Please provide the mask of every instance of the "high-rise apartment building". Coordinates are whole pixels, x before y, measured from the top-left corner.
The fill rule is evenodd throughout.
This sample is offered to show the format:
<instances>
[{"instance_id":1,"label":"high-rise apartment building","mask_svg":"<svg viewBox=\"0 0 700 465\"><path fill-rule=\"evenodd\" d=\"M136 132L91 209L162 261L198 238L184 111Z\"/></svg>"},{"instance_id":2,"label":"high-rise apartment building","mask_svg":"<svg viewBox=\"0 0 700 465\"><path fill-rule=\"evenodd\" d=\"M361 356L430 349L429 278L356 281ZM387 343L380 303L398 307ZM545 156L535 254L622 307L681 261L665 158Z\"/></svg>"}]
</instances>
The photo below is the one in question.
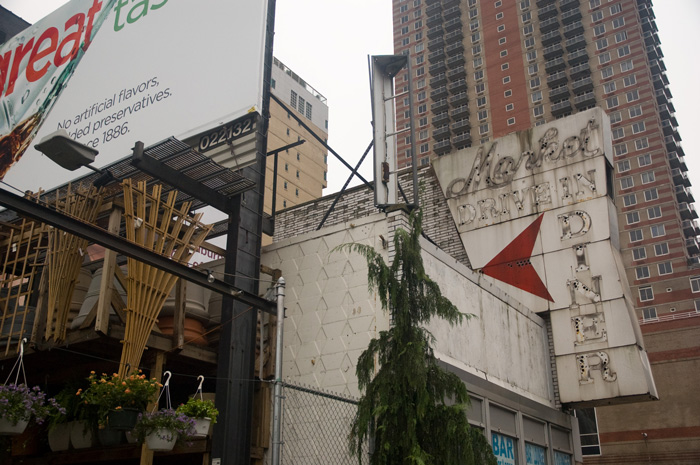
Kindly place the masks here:
<instances>
[{"instance_id":1,"label":"high-rise apartment building","mask_svg":"<svg viewBox=\"0 0 700 465\"><path fill-rule=\"evenodd\" d=\"M413 127L419 164L461 148L487 143L492 139L597 106L602 107L611 119L614 157L615 186L620 245L660 397L658 402L579 410L585 463L697 463L700 458L700 411L692 388L700 382L700 278L697 218L664 65L651 0L393 0L395 53L409 55L414 92L397 100L397 127ZM410 164L410 137L405 132L396 143L400 167ZM405 70L396 77L397 94L408 90L408 76ZM414 121L409 121L409 98L413 100Z\"/></svg>"}]
</instances>

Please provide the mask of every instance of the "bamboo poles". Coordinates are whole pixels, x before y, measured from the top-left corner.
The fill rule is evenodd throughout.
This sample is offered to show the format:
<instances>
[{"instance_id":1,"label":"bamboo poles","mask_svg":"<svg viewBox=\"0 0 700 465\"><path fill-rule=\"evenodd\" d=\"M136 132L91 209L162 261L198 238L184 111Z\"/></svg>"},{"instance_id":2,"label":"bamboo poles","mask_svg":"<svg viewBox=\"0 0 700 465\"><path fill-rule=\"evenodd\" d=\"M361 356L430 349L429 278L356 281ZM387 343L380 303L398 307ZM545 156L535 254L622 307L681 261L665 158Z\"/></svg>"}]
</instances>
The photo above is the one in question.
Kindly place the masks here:
<instances>
[{"instance_id":1,"label":"bamboo poles","mask_svg":"<svg viewBox=\"0 0 700 465\"><path fill-rule=\"evenodd\" d=\"M23 219L19 224L1 224L0 233L4 237L0 242L0 259L3 265L0 271L0 352L5 356L18 353L22 339L31 335L34 322L35 309L30 307L30 298L42 253L42 242L45 237L46 229L45 225L29 220Z\"/></svg>"},{"instance_id":2,"label":"bamboo poles","mask_svg":"<svg viewBox=\"0 0 700 465\"><path fill-rule=\"evenodd\" d=\"M154 185L149 193L145 182L141 181L136 186L128 179L123 181L125 209L124 213L127 239L147 249L168 257L181 264L187 263L209 233L211 226L200 223L201 213L193 216L189 215L190 203L187 202L176 208L177 191L171 191L165 200L162 199L162 185ZM175 276L132 258L128 258L126 326L119 372L120 376L128 375L127 368L138 366L150 334L165 300L170 293L177 279Z\"/></svg>"},{"instance_id":3,"label":"bamboo poles","mask_svg":"<svg viewBox=\"0 0 700 465\"><path fill-rule=\"evenodd\" d=\"M53 338L55 342L61 342L65 339L72 295L75 287L83 260L84 251L88 245L88 241L62 230L55 228L49 228L48 241L48 252L46 262L48 274L48 305L46 317L46 325L45 340ZM81 186L75 189L69 184L65 192L65 196L56 196L53 207L58 211L68 216L90 223L94 223L102 203L103 191L92 186L87 187Z\"/></svg>"}]
</instances>

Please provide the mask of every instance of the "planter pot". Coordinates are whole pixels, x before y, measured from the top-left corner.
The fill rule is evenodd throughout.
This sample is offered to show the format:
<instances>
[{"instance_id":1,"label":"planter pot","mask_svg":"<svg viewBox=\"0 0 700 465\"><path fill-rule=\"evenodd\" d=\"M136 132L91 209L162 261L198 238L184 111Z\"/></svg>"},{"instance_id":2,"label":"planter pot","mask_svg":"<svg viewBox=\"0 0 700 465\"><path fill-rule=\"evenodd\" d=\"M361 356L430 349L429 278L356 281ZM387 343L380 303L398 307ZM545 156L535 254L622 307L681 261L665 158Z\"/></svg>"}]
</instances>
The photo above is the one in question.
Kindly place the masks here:
<instances>
[{"instance_id":1,"label":"planter pot","mask_svg":"<svg viewBox=\"0 0 700 465\"><path fill-rule=\"evenodd\" d=\"M110 427L106 427L102 429L98 429L98 433L97 433L99 441L102 446L112 446L120 444L122 441L123 432L121 430L117 430Z\"/></svg>"},{"instance_id":2,"label":"planter pot","mask_svg":"<svg viewBox=\"0 0 700 465\"><path fill-rule=\"evenodd\" d=\"M71 425L71 429L70 434L71 444L74 449L81 449L93 447L95 444L96 438L91 426L82 421L74 421Z\"/></svg>"},{"instance_id":3,"label":"planter pot","mask_svg":"<svg viewBox=\"0 0 700 465\"><path fill-rule=\"evenodd\" d=\"M108 420L108 426L112 429L122 431L129 431L133 429L136 424L138 417L141 412L139 409L127 408L117 410L113 410L109 413Z\"/></svg>"},{"instance_id":4,"label":"planter pot","mask_svg":"<svg viewBox=\"0 0 700 465\"><path fill-rule=\"evenodd\" d=\"M177 440L178 435L165 429L161 429L145 437L145 442L148 448L153 451L169 451L173 449Z\"/></svg>"},{"instance_id":5,"label":"planter pot","mask_svg":"<svg viewBox=\"0 0 700 465\"><path fill-rule=\"evenodd\" d=\"M211 418L195 418L194 421L194 433L192 436L196 438L202 438L207 437L211 424Z\"/></svg>"},{"instance_id":6,"label":"planter pot","mask_svg":"<svg viewBox=\"0 0 700 465\"><path fill-rule=\"evenodd\" d=\"M15 424L4 418L0 418L0 435L13 435L11 436L22 434L26 429L29 422L28 420L20 420Z\"/></svg>"},{"instance_id":7,"label":"planter pot","mask_svg":"<svg viewBox=\"0 0 700 465\"><path fill-rule=\"evenodd\" d=\"M48 435L48 441L50 449L54 452L69 450L70 444L70 439L71 427L70 423L62 423L49 428Z\"/></svg>"},{"instance_id":8,"label":"planter pot","mask_svg":"<svg viewBox=\"0 0 700 465\"><path fill-rule=\"evenodd\" d=\"M205 335L206 329L204 325L199 321L193 318L185 317L183 325L184 327L183 334L185 342L198 345L207 345L208 341ZM158 327L164 335L174 335L174 318L171 316L165 316L158 319Z\"/></svg>"}]
</instances>

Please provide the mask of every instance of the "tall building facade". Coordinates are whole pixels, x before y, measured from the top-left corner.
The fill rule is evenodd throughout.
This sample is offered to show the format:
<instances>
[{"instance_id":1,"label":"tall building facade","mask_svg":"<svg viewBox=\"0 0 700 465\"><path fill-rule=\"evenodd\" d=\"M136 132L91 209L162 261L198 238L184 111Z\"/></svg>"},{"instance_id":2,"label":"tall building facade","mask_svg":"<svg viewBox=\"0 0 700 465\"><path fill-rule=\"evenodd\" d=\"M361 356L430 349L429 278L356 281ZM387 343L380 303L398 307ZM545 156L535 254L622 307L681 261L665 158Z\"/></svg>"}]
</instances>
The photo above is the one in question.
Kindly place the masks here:
<instances>
[{"instance_id":1,"label":"tall building facade","mask_svg":"<svg viewBox=\"0 0 700 465\"><path fill-rule=\"evenodd\" d=\"M495 138L597 106L607 111L612 125L615 196L619 228L619 243L643 332L660 398L659 402L579 410L585 463L697 463L700 458L700 410L691 387L700 381L700 275L696 217L684 155L650 0L393 0L394 53L410 56L413 92L397 99L397 127L412 127L419 164L427 164L430 159L465 147L486 144ZM405 131L396 142L399 166L410 165L410 138ZM408 91L409 77L405 70L396 78L397 94ZM410 121L409 99L413 100L414 121Z\"/></svg>"}]
</instances>

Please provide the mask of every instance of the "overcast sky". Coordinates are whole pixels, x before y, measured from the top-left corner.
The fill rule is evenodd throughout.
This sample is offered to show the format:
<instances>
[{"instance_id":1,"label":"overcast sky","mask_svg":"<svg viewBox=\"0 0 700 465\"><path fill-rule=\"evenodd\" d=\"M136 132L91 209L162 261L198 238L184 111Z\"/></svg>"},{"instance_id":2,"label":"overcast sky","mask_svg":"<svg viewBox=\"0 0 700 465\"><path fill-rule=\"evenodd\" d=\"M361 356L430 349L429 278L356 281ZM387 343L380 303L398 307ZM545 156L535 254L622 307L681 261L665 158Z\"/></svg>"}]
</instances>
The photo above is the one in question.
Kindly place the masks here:
<instances>
[{"instance_id":1,"label":"overcast sky","mask_svg":"<svg viewBox=\"0 0 700 465\"><path fill-rule=\"evenodd\" d=\"M277 0L274 54L329 100L329 145L352 165L356 163L372 138L367 55L393 54L391 0L356 0L352 2L333 0ZM698 28L700 24L700 0L655 0L654 10L677 117L691 179L696 190L700 195L700 138L698 110L700 102L696 83L700 74L700 63L691 52L698 42ZM0 0L1 5L31 23L35 22L66 2L65 0ZM348 170L329 156L329 187L324 194L339 190L349 174ZM362 173L367 179L371 178L371 165L366 161Z\"/></svg>"}]
</instances>

